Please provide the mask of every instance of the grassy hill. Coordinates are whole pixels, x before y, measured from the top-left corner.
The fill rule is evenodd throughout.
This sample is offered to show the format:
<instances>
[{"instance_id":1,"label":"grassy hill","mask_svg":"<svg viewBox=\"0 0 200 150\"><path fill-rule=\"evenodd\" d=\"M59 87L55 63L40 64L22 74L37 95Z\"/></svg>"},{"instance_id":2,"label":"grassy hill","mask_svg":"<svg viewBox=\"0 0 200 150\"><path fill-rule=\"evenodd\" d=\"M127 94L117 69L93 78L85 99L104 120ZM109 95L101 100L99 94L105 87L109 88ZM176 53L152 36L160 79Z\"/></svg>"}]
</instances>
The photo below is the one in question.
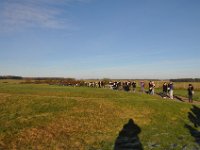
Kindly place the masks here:
<instances>
[{"instance_id":1,"label":"grassy hill","mask_svg":"<svg viewBox=\"0 0 200 150\"><path fill-rule=\"evenodd\" d=\"M200 114L200 107L185 103L177 102L170 100L165 100L157 96L152 96L139 93L129 93L122 91L115 91L107 89L90 88L82 87L71 87L43 85L38 85L10 83L0 83L0 149L18 149L22 150L33 149L60 149L101 150L109 150L114 148L114 144L120 130L122 130L123 125L127 123L129 119L133 119L136 124L140 127L141 131L139 135L140 141L144 149L198 149L200 148L197 142L199 134L198 130Z\"/></svg>"}]
</instances>

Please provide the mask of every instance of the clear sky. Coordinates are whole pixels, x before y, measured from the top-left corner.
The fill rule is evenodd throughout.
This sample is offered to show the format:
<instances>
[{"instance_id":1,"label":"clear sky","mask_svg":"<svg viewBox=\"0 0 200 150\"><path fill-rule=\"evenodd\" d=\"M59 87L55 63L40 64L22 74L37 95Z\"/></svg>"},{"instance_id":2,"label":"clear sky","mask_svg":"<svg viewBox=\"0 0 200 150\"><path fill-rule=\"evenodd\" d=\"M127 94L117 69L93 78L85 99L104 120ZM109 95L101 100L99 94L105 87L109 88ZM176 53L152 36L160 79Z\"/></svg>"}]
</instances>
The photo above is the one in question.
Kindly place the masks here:
<instances>
[{"instance_id":1,"label":"clear sky","mask_svg":"<svg viewBox=\"0 0 200 150\"><path fill-rule=\"evenodd\" d=\"M0 0L0 75L14 75L34 77L72 77L80 79L85 78L171 78L200 77L200 0Z\"/></svg>"}]
</instances>

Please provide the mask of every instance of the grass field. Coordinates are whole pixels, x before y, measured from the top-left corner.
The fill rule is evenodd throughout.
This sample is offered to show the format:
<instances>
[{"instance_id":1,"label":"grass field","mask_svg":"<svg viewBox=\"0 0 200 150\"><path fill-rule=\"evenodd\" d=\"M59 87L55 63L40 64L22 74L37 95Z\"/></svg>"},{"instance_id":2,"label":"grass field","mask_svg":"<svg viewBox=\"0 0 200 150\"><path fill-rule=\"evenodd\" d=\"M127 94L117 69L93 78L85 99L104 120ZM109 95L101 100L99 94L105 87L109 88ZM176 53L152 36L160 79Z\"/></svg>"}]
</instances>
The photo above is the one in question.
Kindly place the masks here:
<instances>
[{"instance_id":1,"label":"grass field","mask_svg":"<svg viewBox=\"0 0 200 150\"><path fill-rule=\"evenodd\" d=\"M20 84L13 82L0 82L0 149L18 149L22 150L33 149L48 149L91 150L109 150L113 149L115 141L119 132L129 119L133 119L137 125L142 129L139 137L144 149L185 149L200 149L199 144L194 140L198 141L199 131L200 106L194 106L190 104L177 102L170 100L164 100L160 97L137 93L129 93L122 91L115 91L107 89L90 88L82 87L71 87L43 85Z\"/></svg>"}]
</instances>

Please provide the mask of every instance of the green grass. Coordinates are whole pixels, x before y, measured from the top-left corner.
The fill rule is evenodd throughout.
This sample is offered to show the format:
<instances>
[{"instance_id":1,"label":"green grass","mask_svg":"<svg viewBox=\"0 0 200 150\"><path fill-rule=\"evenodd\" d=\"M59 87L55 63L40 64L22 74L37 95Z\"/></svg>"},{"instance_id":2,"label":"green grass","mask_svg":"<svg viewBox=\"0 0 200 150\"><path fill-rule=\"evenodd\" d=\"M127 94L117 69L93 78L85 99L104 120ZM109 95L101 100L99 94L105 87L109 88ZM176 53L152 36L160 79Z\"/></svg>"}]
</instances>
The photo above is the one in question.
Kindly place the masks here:
<instances>
[{"instance_id":1,"label":"green grass","mask_svg":"<svg viewBox=\"0 0 200 150\"><path fill-rule=\"evenodd\" d=\"M176 89L175 87L174 91L174 95L178 96L182 96L183 97L188 98L188 93L187 89ZM200 90L194 90L195 92L194 97L193 95L193 100L198 101L200 101ZM159 93L162 92L162 89L160 88L157 89L156 87L155 92Z\"/></svg>"},{"instance_id":2,"label":"green grass","mask_svg":"<svg viewBox=\"0 0 200 150\"><path fill-rule=\"evenodd\" d=\"M107 89L100 89L80 87L70 87L43 85L39 85L8 83L0 83L0 149L18 149L22 150L33 149L73 149L93 150L97 149L108 150L113 149L115 140L123 126L131 117L141 129L141 132L139 136L144 149L151 149L151 145L156 144L160 146L153 148L154 149L172 149L172 144L176 145L174 149L181 149L186 144L188 149L198 146L191 135L189 130L184 126L187 124L194 126L188 118L188 113L193 106L189 104L171 101L169 100L164 100L157 96L153 96L137 93L129 93L121 91L115 91Z\"/></svg>"},{"instance_id":3,"label":"green grass","mask_svg":"<svg viewBox=\"0 0 200 150\"><path fill-rule=\"evenodd\" d=\"M175 90L174 93L176 95L183 96L184 97L188 97L188 94L187 90L183 89L177 89L179 90ZM197 101L200 101L200 91L199 90L195 90L195 95L194 93L193 99Z\"/></svg>"}]
</instances>

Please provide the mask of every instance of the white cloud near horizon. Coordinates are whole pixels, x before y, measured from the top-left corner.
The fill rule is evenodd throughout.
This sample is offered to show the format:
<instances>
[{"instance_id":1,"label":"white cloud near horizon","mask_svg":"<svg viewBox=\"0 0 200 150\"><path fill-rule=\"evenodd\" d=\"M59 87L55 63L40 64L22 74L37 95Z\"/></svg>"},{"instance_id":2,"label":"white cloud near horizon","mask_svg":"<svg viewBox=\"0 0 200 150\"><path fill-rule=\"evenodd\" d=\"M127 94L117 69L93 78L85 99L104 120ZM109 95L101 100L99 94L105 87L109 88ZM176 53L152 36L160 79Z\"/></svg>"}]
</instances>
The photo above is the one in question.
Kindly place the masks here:
<instances>
[{"instance_id":1,"label":"white cloud near horizon","mask_svg":"<svg viewBox=\"0 0 200 150\"><path fill-rule=\"evenodd\" d=\"M67 15L66 11L63 6L67 5L74 2L88 2L91 0L27 0L3 0L2 4L0 7L0 30L6 31L4 32L10 31L33 27L47 28L50 29L66 29L70 28L71 22L70 24L70 20Z\"/></svg>"}]
</instances>

